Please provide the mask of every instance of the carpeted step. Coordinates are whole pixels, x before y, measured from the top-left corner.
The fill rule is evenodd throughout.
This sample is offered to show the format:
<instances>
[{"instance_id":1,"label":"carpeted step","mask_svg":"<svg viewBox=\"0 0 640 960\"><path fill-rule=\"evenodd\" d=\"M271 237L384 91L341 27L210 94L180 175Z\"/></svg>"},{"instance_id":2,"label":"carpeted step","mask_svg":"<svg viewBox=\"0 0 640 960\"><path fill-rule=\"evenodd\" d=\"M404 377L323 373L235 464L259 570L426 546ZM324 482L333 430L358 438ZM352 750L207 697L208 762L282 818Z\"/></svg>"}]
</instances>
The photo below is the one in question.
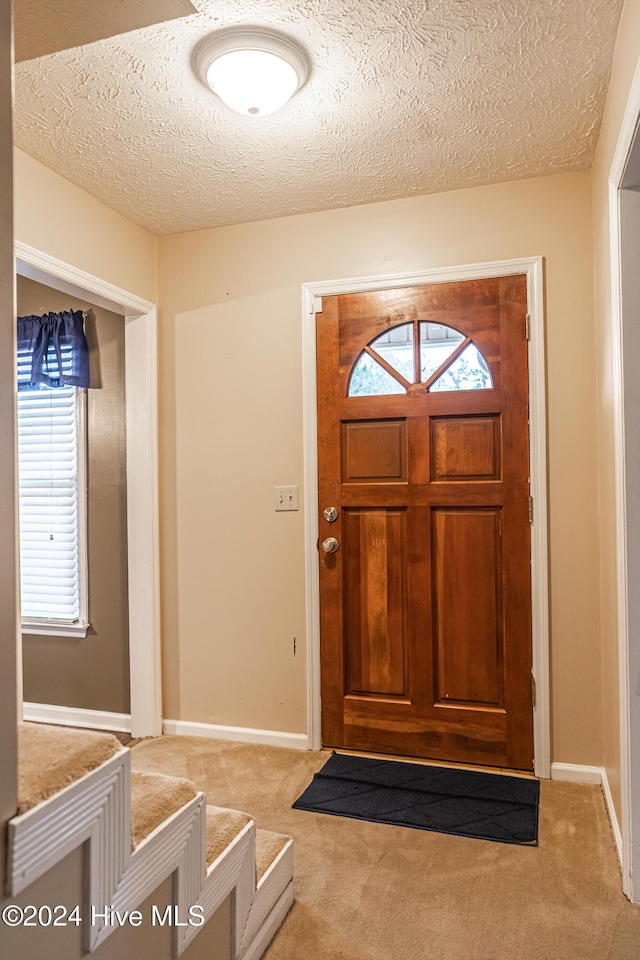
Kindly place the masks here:
<instances>
[{"instance_id":1,"label":"carpeted step","mask_svg":"<svg viewBox=\"0 0 640 960\"><path fill-rule=\"evenodd\" d=\"M234 838L253 820L249 815L235 810L221 808L211 805L207 805L206 810L206 866L209 867L231 843Z\"/></svg>"},{"instance_id":2,"label":"carpeted step","mask_svg":"<svg viewBox=\"0 0 640 960\"><path fill-rule=\"evenodd\" d=\"M99 766L123 748L118 740L110 734L26 722L18 725L18 812L23 813L48 799Z\"/></svg>"},{"instance_id":3,"label":"carpeted step","mask_svg":"<svg viewBox=\"0 0 640 960\"><path fill-rule=\"evenodd\" d=\"M206 863L208 868L231 843L236 836L252 821L252 816L239 811L207 805L206 810L207 833L206 848ZM255 845L256 863L256 886L274 861L290 840L288 836L258 829L256 833Z\"/></svg>"},{"instance_id":4,"label":"carpeted step","mask_svg":"<svg viewBox=\"0 0 640 960\"><path fill-rule=\"evenodd\" d=\"M155 773L146 773L133 771L131 775L131 804L132 848L135 849L151 832L188 802L198 796L195 787L191 781Z\"/></svg>"},{"instance_id":5,"label":"carpeted step","mask_svg":"<svg viewBox=\"0 0 640 960\"><path fill-rule=\"evenodd\" d=\"M269 831L263 830L256 830L256 884L258 884L271 865L291 839L289 836L283 835Z\"/></svg>"}]
</instances>

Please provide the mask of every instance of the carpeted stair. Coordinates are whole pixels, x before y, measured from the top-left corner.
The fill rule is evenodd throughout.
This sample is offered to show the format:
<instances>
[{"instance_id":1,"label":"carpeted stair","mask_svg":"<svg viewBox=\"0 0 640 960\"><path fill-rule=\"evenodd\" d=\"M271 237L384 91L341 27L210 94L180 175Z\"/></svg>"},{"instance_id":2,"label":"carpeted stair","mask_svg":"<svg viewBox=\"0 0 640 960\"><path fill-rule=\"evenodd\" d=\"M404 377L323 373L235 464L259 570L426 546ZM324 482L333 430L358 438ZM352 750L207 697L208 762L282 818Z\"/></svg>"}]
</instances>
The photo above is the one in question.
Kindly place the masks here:
<instances>
[{"instance_id":1,"label":"carpeted stair","mask_svg":"<svg viewBox=\"0 0 640 960\"><path fill-rule=\"evenodd\" d=\"M291 838L287 836L264 830L256 830L256 885L258 886L266 874L269 869L286 846L290 842Z\"/></svg>"},{"instance_id":2,"label":"carpeted stair","mask_svg":"<svg viewBox=\"0 0 640 960\"><path fill-rule=\"evenodd\" d=\"M197 797L197 791L191 781L163 775L132 771L131 776L131 835L132 849L136 849L146 838L173 814L179 810L186 804Z\"/></svg>"},{"instance_id":3,"label":"carpeted stair","mask_svg":"<svg viewBox=\"0 0 640 960\"><path fill-rule=\"evenodd\" d=\"M206 863L208 869L246 826L253 822L250 815L239 811L206 805ZM257 886L289 841L290 837L258 828L255 832L255 877ZM147 777L155 774L146 774Z\"/></svg>"},{"instance_id":4,"label":"carpeted stair","mask_svg":"<svg viewBox=\"0 0 640 960\"><path fill-rule=\"evenodd\" d=\"M238 811L207 805L206 810L206 865L208 869L229 846L238 834L252 822L252 818L247 814Z\"/></svg>"},{"instance_id":5,"label":"carpeted stair","mask_svg":"<svg viewBox=\"0 0 640 960\"><path fill-rule=\"evenodd\" d=\"M121 750L120 742L111 735L52 726L36 723L20 723L18 727L18 812L23 813L48 799L102 764Z\"/></svg>"},{"instance_id":6,"label":"carpeted stair","mask_svg":"<svg viewBox=\"0 0 640 960\"><path fill-rule=\"evenodd\" d=\"M9 886L12 893L20 892L80 843L90 840L88 903L110 903L120 910L134 909L167 876L176 873L176 903L191 906L200 903L207 920L234 890L235 957L239 960L259 960L292 903L293 844L290 837L257 829L250 814L206 804L206 799L189 780L131 769L131 753L112 735L33 723L19 725L19 813L9 824ZM174 930L174 956L179 956L197 934L199 927ZM90 953L112 933L110 927L93 929L85 946Z\"/></svg>"}]
</instances>

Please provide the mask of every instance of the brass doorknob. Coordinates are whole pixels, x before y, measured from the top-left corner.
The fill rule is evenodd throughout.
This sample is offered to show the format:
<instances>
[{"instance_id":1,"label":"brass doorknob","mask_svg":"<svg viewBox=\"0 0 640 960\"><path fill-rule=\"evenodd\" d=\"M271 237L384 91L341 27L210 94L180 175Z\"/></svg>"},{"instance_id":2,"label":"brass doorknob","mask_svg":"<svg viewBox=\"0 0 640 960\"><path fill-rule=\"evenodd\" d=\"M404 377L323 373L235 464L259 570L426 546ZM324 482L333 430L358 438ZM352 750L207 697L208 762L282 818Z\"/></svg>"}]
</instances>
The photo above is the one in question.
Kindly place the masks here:
<instances>
[{"instance_id":1,"label":"brass doorknob","mask_svg":"<svg viewBox=\"0 0 640 960\"><path fill-rule=\"evenodd\" d=\"M322 541L321 547L324 552L329 553L335 553L339 548L339 544L336 538L330 537Z\"/></svg>"}]
</instances>

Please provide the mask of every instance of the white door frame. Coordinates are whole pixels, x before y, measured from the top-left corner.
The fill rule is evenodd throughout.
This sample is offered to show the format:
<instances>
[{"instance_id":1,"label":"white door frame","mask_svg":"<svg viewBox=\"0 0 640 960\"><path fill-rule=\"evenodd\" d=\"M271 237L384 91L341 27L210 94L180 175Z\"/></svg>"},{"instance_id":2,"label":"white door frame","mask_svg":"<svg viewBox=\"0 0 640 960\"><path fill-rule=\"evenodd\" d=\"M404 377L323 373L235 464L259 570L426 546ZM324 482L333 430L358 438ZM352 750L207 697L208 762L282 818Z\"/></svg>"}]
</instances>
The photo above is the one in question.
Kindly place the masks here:
<instances>
[{"instance_id":1,"label":"white door frame","mask_svg":"<svg viewBox=\"0 0 640 960\"><path fill-rule=\"evenodd\" d=\"M125 316L126 449L129 621L131 733L133 737L156 736L162 733L159 584L158 467L157 436L157 322L155 305L94 276L16 240L15 245L16 273ZM85 725L101 725L91 723L91 711L74 711L67 708L68 723L75 712Z\"/></svg>"},{"instance_id":2,"label":"white door frame","mask_svg":"<svg viewBox=\"0 0 640 960\"><path fill-rule=\"evenodd\" d=\"M608 179L611 298L611 323L614 411L618 634L618 655L621 812L619 846L624 893L634 902L640 902L640 880L632 881L640 876L640 705L638 695L638 671L640 667L640 645L637 630L640 611L637 577L639 555L637 521L640 509L640 500L634 484L628 484L627 467L636 462L634 434L638 429L639 405L631 383L625 384L625 365L637 356L639 340L636 332L640 319L637 309L632 314L623 289L623 265L626 254L622 242L621 191L632 149L637 142L640 119L640 61L632 83Z\"/></svg>"},{"instance_id":3,"label":"white door frame","mask_svg":"<svg viewBox=\"0 0 640 960\"><path fill-rule=\"evenodd\" d=\"M549 613L547 512L546 418L546 387L542 257L533 257L431 269L419 272L360 278L322 281L302 284L303 401L304 449L306 608L307 656L307 700L309 749L321 749L321 737L319 560L317 548L318 529L317 512L318 485L316 379L316 332L315 314L321 310L321 297L437 283L525 274L527 282L527 307L530 318L529 372L531 493L534 499L535 519L531 529L532 583L533 674L536 685L536 702L534 710L534 769L537 777L550 777Z\"/></svg>"}]
</instances>

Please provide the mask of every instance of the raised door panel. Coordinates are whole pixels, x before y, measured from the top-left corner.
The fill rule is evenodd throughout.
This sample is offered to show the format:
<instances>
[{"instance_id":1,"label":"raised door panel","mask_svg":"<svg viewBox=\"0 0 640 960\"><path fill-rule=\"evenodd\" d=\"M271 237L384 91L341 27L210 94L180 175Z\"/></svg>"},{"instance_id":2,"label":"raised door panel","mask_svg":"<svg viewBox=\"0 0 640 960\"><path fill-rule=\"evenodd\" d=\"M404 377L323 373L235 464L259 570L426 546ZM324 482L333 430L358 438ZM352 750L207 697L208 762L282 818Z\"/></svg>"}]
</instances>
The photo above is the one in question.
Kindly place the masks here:
<instances>
[{"instance_id":1,"label":"raised door panel","mask_svg":"<svg viewBox=\"0 0 640 960\"><path fill-rule=\"evenodd\" d=\"M435 678L435 703L480 705L499 707L504 702L501 528L501 509L460 509L438 508L433 510L433 599L436 665Z\"/></svg>"},{"instance_id":2,"label":"raised door panel","mask_svg":"<svg viewBox=\"0 0 640 960\"><path fill-rule=\"evenodd\" d=\"M343 515L343 536L345 599L345 613L344 617L347 693L362 695L370 694L403 697L406 689L407 661L406 597L407 593L406 560L406 511L397 509L347 509Z\"/></svg>"},{"instance_id":3,"label":"raised door panel","mask_svg":"<svg viewBox=\"0 0 640 960\"><path fill-rule=\"evenodd\" d=\"M407 480L407 452L405 419L399 420L381 420L346 422L342 424L342 479L344 483L401 482Z\"/></svg>"},{"instance_id":4,"label":"raised door panel","mask_svg":"<svg viewBox=\"0 0 640 960\"><path fill-rule=\"evenodd\" d=\"M431 479L435 482L471 480L501 480L501 420L498 415L490 416L458 417L432 417L430 425L431 455Z\"/></svg>"}]
</instances>

